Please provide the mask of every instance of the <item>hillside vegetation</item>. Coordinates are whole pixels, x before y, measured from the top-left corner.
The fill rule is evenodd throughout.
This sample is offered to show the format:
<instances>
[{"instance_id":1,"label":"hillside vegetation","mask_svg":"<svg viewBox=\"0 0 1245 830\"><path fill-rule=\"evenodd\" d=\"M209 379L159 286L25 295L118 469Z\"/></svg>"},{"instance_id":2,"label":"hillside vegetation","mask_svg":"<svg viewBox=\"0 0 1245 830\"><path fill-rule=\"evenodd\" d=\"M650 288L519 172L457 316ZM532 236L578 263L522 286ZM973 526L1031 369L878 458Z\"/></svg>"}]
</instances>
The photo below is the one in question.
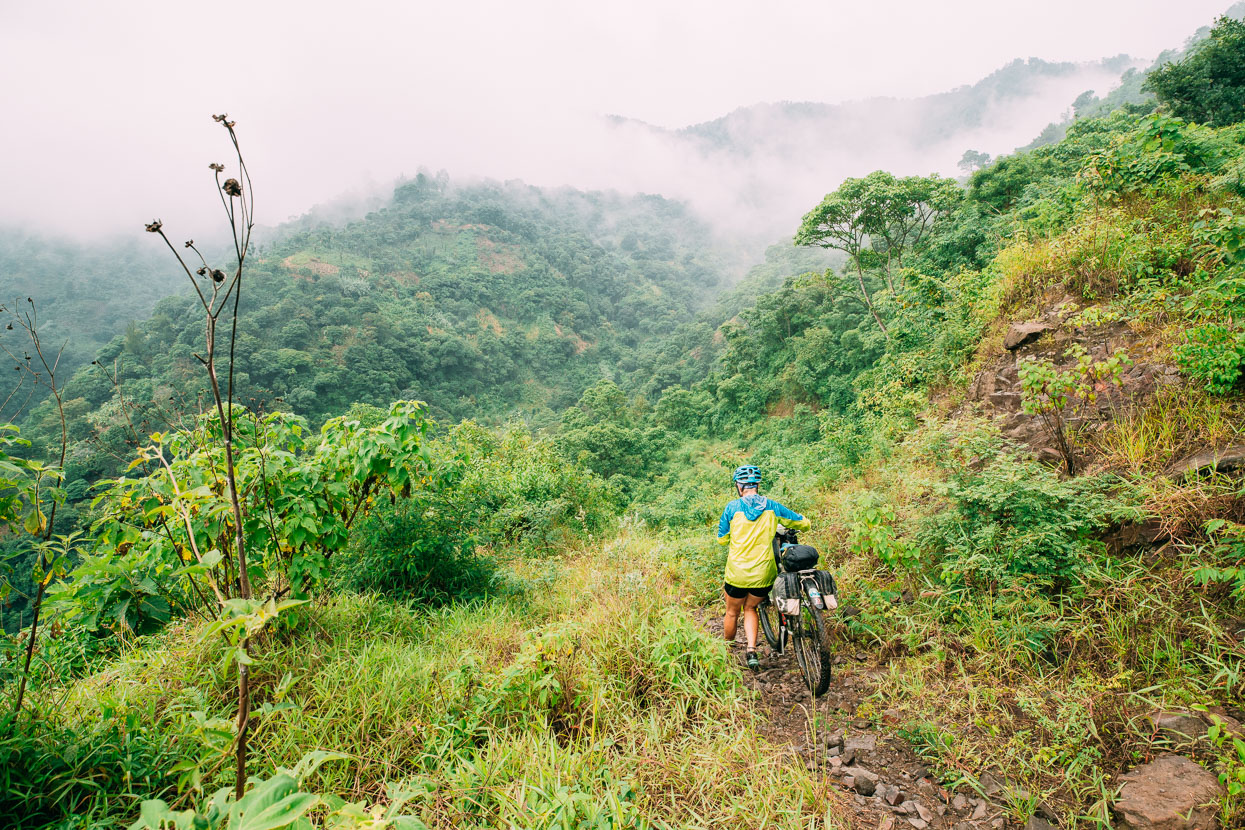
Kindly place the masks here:
<instances>
[{"instance_id":1,"label":"hillside vegetation","mask_svg":"<svg viewBox=\"0 0 1245 830\"><path fill-rule=\"evenodd\" d=\"M1197 81L1237 65L1239 22L1222 21L1189 70L1150 75L1158 104L1075 120L1062 140L986 164L965 183L877 171L829 192L743 285L713 304L707 264L682 247L700 231L669 202L491 187L457 189L427 178L400 187L391 206L346 229L311 231L272 245L253 266L239 325L238 404L208 403L153 435L128 429L128 404L196 394L194 305L166 300L143 332L107 346L133 365L115 386L78 375L66 386L73 452L62 471L37 461L10 430L1 436L14 599L46 601L44 626L5 638L0 683L26 703L0 720L0 812L24 827L850 827L897 817L880 796L846 791L827 752L837 731L865 731L921 760L923 770L903 787L939 810L898 814L915 826L1113 826L1126 799L1121 774L1174 754L1218 783L1210 823L1245 827L1245 123L1222 117L1224 96ZM863 692L791 702L799 733L776 739L729 646L709 635L726 554L711 538L733 466L760 464L769 494L812 518L811 541L840 582L839 681ZM108 419L127 468L83 466ZM521 413L548 429L458 420ZM223 186L245 213L247 189L231 178ZM51 403L29 430L53 436ZM615 225L593 211L608 200Z\"/></svg>"},{"instance_id":2,"label":"hillside vegetation","mask_svg":"<svg viewBox=\"0 0 1245 830\"><path fill-rule=\"evenodd\" d=\"M658 336L693 321L735 277L721 262L709 230L678 204L656 197L540 190L515 183L452 186L446 178L421 175L398 188L388 206L353 224L290 230L260 251L237 325L235 397L255 409L293 411L317 425L357 403L380 405L408 396L425 400L435 416L455 421L466 416L498 423L512 417L547 426L599 376L625 373ZM202 349L203 332L193 294L181 294L161 301L147 322L109 340L96 354L98 364L76 369L77 360L60 366L73 450L65 472L68 484L118 474L128 459L131 425L143 433L173 425L199 407L209 388L194 355ZM50 401L23 415L24 436L44 448L59 440L59 415ZM42 333L46 344L59 344L64 325L56 322ZM59 318L72 318L71 310L58 305Z\"/></svg>"},{"instance_id":3,"label":"hillside vegetation","mask_svg":"<svg viewBox=\"0 0 1245 830\"><path fill-rule=\"evenodd\" d=\"M93 245L26 234L6 229L0 232L0 304L19 311L27 307L28 298L35 300L43 323L43 336L47 342L66 345L61 365L66 375L93 360L98 350L133 324L148 317L158 300L183 287L179 281L185 278L160 257L159 252L133 243L107 243ZM21 413L16 400L10 401L2 415L12 421ZM11 336L0 338L0 343L21 349L26 345ZM34 404L43 398L37 390L23 389L20 399L25 402L25 393L35 391ZM14 379L5 376L4 387L6 397Z\"/></svg>"}]
</instances>

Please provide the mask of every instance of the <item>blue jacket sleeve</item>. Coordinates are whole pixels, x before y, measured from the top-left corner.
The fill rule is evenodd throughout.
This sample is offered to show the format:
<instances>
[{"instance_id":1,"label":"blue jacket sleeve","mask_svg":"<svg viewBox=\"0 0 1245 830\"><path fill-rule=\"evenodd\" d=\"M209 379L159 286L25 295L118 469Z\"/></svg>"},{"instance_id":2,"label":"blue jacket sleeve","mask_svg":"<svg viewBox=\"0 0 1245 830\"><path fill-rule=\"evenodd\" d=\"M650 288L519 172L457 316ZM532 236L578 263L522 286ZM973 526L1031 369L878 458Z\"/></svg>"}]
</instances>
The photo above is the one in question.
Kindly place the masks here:
<instances>
[{"instance_id":1,"label":"blue jacket sleeve","mask_svg":"<svg viewBox=\"0 0 1245 830\"><path fill-rule=\"evenodd\" d=\"M728 504L720 517L718 531L718 543L724 545L729 542L730 524L731 515L730 514L730 505Z\"/></svg>"},{"instance_id":2,"label":"blue jacket sleeve","mask_svg":"<svg viewBox=\"0 0 1245 830\"><path fill-rule=\"evenodd\" d=\"M798 530L809 530L812 524L803 516L791 510L784 505L773 500L769 500L768 507L772 510L783 525Z\"/></svg>"}]
</instances>

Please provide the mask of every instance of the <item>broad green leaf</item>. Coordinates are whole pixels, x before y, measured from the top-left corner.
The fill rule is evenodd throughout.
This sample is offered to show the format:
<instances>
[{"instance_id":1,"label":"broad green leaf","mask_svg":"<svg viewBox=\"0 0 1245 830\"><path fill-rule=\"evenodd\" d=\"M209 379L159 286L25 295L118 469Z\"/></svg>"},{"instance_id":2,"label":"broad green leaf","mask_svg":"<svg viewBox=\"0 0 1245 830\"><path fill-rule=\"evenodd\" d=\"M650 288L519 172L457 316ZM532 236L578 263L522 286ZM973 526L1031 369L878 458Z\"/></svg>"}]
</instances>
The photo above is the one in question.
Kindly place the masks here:
<instances>
[{"instance_id":1,"label":"broad green leaf","mask_svg":"<svg viewBox=\"0 0 1245 830\"><path fill-rule=\"evenodd\" d=\"M321 800L316 795L298 792L297 781L287 773L282 772L258 784L235 803L230 811L230 830L273 830L287 826L318 804Z\"/></svg>"}]
</instances>

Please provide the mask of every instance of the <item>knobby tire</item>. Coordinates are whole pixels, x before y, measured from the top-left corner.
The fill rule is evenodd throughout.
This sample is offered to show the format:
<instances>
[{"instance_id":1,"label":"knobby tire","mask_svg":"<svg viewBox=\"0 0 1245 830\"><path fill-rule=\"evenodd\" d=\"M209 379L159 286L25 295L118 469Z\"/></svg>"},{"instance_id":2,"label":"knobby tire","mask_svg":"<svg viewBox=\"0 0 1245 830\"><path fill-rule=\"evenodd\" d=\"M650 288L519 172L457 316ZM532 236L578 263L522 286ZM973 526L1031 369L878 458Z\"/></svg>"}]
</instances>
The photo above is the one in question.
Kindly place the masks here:
<instances>
[{"instance_id":1,"label":"knobby tire","mask_svg":"<svg viewBox=\"0 0 1245 830\"><path fill-rule=\"evenodd\" d=\"M780 630L779 615L778 609L771 598L766 597L757 607L757 612L761 630L772 651L778 651L780 644L779 634Z\"/></svg>"},{"instance_id":2,"label":"knobby tire","mask_svg":"<svg viewBox=\"0 0 1245 830\"><path fill-rule=\"evenodd\" d=\"M813 697L818 697L826 692L830 684L832 667L832 657L825 644L825 627L820 610L816 609L805 596L801 602L800 612L795 633L795 650L796 658L807 685Z\"/></svg>"}]
</instances>

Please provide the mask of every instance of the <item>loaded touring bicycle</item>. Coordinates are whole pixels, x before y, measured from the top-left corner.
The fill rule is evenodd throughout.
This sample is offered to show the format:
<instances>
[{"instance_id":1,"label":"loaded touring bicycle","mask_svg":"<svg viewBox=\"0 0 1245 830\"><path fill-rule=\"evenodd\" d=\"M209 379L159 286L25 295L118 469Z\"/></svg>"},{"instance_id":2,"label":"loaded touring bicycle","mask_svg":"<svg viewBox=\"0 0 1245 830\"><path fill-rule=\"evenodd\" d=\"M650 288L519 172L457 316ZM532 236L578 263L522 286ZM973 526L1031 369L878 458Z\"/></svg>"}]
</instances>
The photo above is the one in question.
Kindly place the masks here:
<instances>
[{"instance_id":1,"label":"loaded touring bicycle","mask_svg":"<svg viewBox=\"0 0 1245 830\"><path fill-rule=\"evenodd\" d=\"M789 645L794 649L796 659L806 683L813 697L821 696L828 688L831 676L832 664L826 615L837 608L837 590L833 577L829 572L817 569L819 554L813 546L799 544L795 530L781 527L773 543L778 572L771 594L757 608L762 631L770 647L779 654L784 653Z\"/></svg>"}]
</instances>

